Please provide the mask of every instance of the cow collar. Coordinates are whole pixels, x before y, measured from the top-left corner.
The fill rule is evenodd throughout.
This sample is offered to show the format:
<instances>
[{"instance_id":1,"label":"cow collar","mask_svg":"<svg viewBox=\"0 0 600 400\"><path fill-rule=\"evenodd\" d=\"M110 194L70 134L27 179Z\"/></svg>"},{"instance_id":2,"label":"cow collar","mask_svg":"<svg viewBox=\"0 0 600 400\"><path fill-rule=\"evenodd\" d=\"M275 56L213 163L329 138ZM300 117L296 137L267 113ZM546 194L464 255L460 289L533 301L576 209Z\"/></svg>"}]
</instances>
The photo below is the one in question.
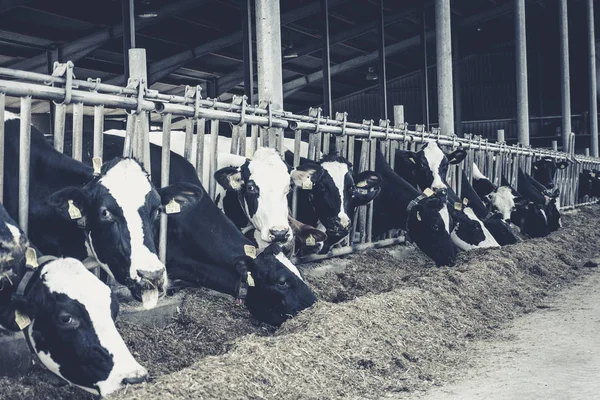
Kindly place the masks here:
<instances>
[{"instance_id":1,"label":"cow collar","mask_svg":"<svg viewBox=\"0 0 600 400\"><path fill-rule=\"evenodd\" d=\"M57 258L53 256L44 256L37 258L35 250L29 246L26 251L26 272L19 284L15 293L15 295L20 297L24 295L25 291L36 271L39 265Z\"/></svg>"},{"instance_id":2,"label":"cow collar","mask_svg":"<svg viewBox=\"0 0 600 400\"><path fill-rule=\"evenodd\" d=\"M407 210L410 214L410 212L419 202L425 198L433 196L433 192L428 188L416 198L412 200L411 201L408 205Z\"/></svg>"}]
</instances>

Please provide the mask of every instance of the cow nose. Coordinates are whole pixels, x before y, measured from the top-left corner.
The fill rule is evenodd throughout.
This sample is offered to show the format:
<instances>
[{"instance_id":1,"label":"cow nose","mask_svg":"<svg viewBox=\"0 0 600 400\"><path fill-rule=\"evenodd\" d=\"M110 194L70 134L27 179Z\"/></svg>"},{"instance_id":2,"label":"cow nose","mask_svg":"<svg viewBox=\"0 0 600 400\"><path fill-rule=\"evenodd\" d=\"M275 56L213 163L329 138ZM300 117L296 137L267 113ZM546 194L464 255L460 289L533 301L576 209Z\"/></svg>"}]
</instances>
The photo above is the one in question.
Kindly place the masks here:
<instances>
[{"instance_id":1,"label":"cow nose","mask_svg":"<svg viewBox=\"0 0 600 400\"><path fill-rule=\"evenodd\" d=\"M146 271L148 270L137 270L137 273L139 277L145 280L152 282L159 282L163 279L164 270Z\"/></svg>"},{"instance_id":2,"label":"cow nose","mask_svg":"<svg viewBox=\"0 0 600 400\"><path fill-rule=\"evenodd\" d=\"M443 196L447 195L447 189L444 187L440 188L433 188L435 189L435 193L440 195Z\"/></svg>"},{"instance_id":3,"label":"cow nose","mask_svg":"<svg viewBox=\"0 0 600 400\"><path fill-rule=\"evenodd\" d=\"M284 242L288 240L289 236L289 228L285 228L281 229L277 228L273 228L269 230L270 234L269 236L272 242Z\"/></svg>"},{"instance_id":4,"label":"cow nose","mask_svg":"<svg viewBox=\"0 0 600 400\"><path fill-rule=\"evenodd\" d=\"M122 380L122 384L132 384L130 385L142 383L148 381L149 377L149 376L146 372L142 375L138 376L134 376L125 378Z\"/></svg>"},{"instance_id":5,"label":"cow nose","mask_svg":"<svg viewBox=\"0 0 600 400\"><path fill-rule=\"evenodd\" d=\"M555 185L554 186L554 182L553 184L552 182L548 184L548 189L553 189Z\"/></svg>"}]
</instances>

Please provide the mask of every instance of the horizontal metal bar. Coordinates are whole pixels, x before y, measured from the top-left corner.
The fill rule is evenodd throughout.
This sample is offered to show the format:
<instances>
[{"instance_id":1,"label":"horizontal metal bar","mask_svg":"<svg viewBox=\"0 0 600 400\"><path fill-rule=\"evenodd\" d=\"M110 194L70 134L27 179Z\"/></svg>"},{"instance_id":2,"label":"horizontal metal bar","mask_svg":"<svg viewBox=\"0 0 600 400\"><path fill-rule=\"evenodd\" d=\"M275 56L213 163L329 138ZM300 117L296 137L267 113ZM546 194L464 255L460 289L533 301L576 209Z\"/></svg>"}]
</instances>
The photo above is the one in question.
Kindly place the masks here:
<instances>
[{"instance_id":1,"label":"horizontal metal bar","mask_svg":"<svg viewBox=\"0 0 600 400\"><path fill-rule=\"evenodd\" d=\"M327 254L314 254L297 258L292 258L292 263L298 264L322 260L349 254L360 251L385 247L397 244L402 244L406 242L405 237L403 236L397 238L385 239L380 241L367 243L362 243L350 246L346 246L330 250Z\"/></svg>"}]
</instances>

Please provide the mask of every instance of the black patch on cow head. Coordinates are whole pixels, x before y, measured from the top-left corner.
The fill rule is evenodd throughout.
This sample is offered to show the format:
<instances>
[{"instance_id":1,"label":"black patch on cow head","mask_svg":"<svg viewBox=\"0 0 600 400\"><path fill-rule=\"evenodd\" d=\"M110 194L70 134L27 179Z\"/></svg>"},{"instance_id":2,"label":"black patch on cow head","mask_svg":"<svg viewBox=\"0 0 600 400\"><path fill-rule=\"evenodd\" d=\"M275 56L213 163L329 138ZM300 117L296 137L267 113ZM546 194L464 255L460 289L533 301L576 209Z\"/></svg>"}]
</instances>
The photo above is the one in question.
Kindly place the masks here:
<instances>
[{"instance_id":1,"label":"black patch on cow head","mask_svg":"<svg viewBox=\"0 0 600 400\"><path fill-rule=\"evenodd\" d=\"M453 207L449 207L454 225L453 232L464 242L471 245L476 246L485 241L486 237L481 225L476 221L469 218L462 210L458 210Z\"/></svg>"},{"instance_id":2,"label":"black patch on cow head","mask_svg":"<svg viewBox=\"0 0 600 400\"><path fill-rule=\"evenodd\" d=\"M554 159L550 157L545 157L533 163L533 173L532 175L535 180L539 182L547 188L551 190L554 186L554 182L557 170L564 169L568 167L569 163L568 161L560 161L558 162Z\"/></svg>"},{"instance_id":3,"label":"black patch on cow head","mask_svg":"<svg viewBox=\"0 0 600 400\"><path fill-rule=\"evenodd\" d=\"M246 301L247 306L254 317L275 326L281 325L285 320L296 315L316 302L316 298L307 284L282 263L278 257L284 257L280 245L272 244L263 250L253 262L252 274L256 286L248 288L248 295Z\"/></svg>"},{"instance_id":4,"label":"black patch on cow head","mask_svg":"<svg viewBox=\"0 0 600 400\"><path fill-rule=\"evenodd\" d=\"M500 213L495 213L482 221L487 229L497 242L501 246L503 246L517 243L519 240L514 231L511 227L507 222L503 220L503 215Z\"/></svg>"}]
</instances>

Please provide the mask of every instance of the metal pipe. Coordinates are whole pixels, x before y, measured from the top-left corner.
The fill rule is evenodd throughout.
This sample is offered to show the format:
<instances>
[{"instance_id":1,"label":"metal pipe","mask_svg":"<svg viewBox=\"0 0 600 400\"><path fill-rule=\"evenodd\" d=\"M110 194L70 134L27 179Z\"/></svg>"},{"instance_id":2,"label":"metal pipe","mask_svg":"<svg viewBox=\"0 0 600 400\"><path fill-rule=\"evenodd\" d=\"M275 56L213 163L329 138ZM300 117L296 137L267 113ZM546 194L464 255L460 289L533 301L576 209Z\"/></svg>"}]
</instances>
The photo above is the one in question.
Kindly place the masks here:
<instances>
[{"instance_id":1,"label":"metal pipe","mask_svg":"<svg viewBox=\"0 0 600 400\"><path fill-rule=\"evenodd\" d=\"M281 52L281 28L280 7L279 0L255 0L256 20L257 60L258 82L258 95L259 101L265 101L270 102L270 108L277 110L283 110L283 98ZM283 138L283 130L275 128L269 128L269 132L268 147L275 148L277 144L276 141L278 136Z\"/></svg>"},{"instance_id":2,"label":"metal pipe","mask_svg":"<svg viewBox=\"0 0 600 400\"><path fill-rule=\"evenodd\" d=\"M3 203L4 185L4 164L5 156L4 158L5 150L5 103L5 94L0 92L0 155L1 159L0 164L0 203Z\"/></svg>"},{"instance_id":3,"label":"metal pipe","mask_svg":"<svg viewBox=\"0 0 600 400\"><path fill-rule=\"evenodd\" d=\"M204 157L205 135L205 119L204 118L196 120L197 137L196 160L196 168L198 176L201 182L205 179L203 178L204 162ZM203 185L207 185L204 182Z\"/></svg>"},{"instance_id":4,"label":"metal pipe","mask_svg":"<svg viewBox=\"0 0 600 400\"><path fill-rule=\"evenodd\" d=\"M386 61L385 34L384 4L384 0L379 0L379 22L378 29L379 47L378 51L379 71L380 109L380 117L384 120L388 120L387 101L387 84Z\"/></svg>"},{"instance_id":5,"label":"metal pipe","mask_svg":"<svg viewBox=\"0 0 600 400\"><path fill-rule=\"evenodd\" d=\"M30 156L31 134L31 109L32 99L29 95L20 98L20 134L19 157L19 190L18 194L19 200L18 211L18 223L26 236L28 232L29 193L30 173Z\"/></svg>"},{"instance_id":6,"label":"metal pipe","mask_svg":"<svg viewBox=\"0 0 600 400\"><path fill-rule=\"evenodd\" d=\"M55 108L54 129L54 148L63 154L64 148L65 121L66 115L66 104L56 104Z\"/></svg>"},{"instance_id":7,"label":"metal pipe","mask_svg":"<svg viewBox=\"0 0 600 400\"><path fill-rule=\"evenodd\" d=\"M192 159L192 153L193 135L194 127L195 129L194 122L195 122L193 118L188 118L186 121L185 133L184 152L184 158L190 163Z\"/></svg>"},{"instance_id":8,"label":"metal pipe","mask_svg":"<svg viewBox=\"0 0 600 400\"><path fill-rule=\"evenodd\" d=\"M596 72L596 58L594 18L594 0L587 0L587 10L588 32L587 38L588 40L588 63L589 81L590 81L589 88L590 116L591 154L594 158L599 156L598 124L597 87Z\"/></svg>"},{"instance_id":9,"label":"metal pipe","mask_svg":"<svg viewBox=\"0 0 600 400\"><path fill-rule=\"evenodd\" d=\"M295 169L300 163L301 153L300 155L301 149L301 145L302 131L298 129L295 133L294 147L293 162L293 168ZM294 185L292 196L292 215L295 219L297 215L297 206L298 188Z\"/></svg>"},{"instance_id":10,"label":"metal pipe","mask_svg":"<svg viewBox=\"0 0 600 400\"><path fill-rule=\"evenodd\" d=\"M376 242L364 243L332 249L326 254L314 254L298 258L292 259L292 262L296 264L318 261L330 258L351 254L356 252L385 247L398 244L402 244L406 242L405 237L401 237L381 240Z\"/></svg>"},{"instance_id":11,"label":"metal pipe","mask_svg":"<svg viewBox=\"0 0 600 400\"><path fill-rule=\"evenodd\" d=\"M104 121L104 106L94 106L94 126L93 149L93 157L98 157L103 160L103 143Z\"/></svg>"},{"instance_id":12,"label":"metal pipe","mask_svg":"<svg viewBox=\"0 0 600 400\"><path fill-rule=\"evenodd\" d=\"M161 166L161 189L169 185L170 165L170 150L171 132L172 114L163 114L163 123L162 130L163 134L162 139ZM167 240L167 233L168 215L164 212L162 212L160 220L159 249L159 256L162 263L166 264Z\"/></svg>"},{"instance_id":13,"label":"metal pipe","mask_svg":"<svg viewBox=\"0 0 600 400\"><path fill-rule=\"evenodd\" d=\"M219 120L210 120L211 139L209 157L209 193L210 197L214 202L216 193L216 181L214 175L217 170L218 164L218 146L219 124Z\"/></svg>"},{"instance_id":14,"label":"metal pipe","mask_svg":"<svg viewBox=\"0 0 600 400\"><path fill-rule=\"evenodd\" d=\"M559 15L560 43L561 73L561 90L562 112L562 120L561 129L563 149L564 152L568 152L571 129L571 115L570 92L569 52L568 19L568 13L567 0L559 0Z\"/></svg>"},{"instance_id":15,"label":"metal pipe","mask_svg":"<svg viewBox=\"0 0 600 400\"><path fill-rule=\"evenodd\" d=\"M233 154L238 154L239 144L239 135L240 127L236 125L233 125L231 132L232 136L231 135L230 149L230 153Z\"/></svg>"},{"instance_id":16,"label":"metal pipe","mask_svg":"<svg viewBox=\"0 0 600 400\"><path fill-rule=\"evenodd\" d=\"M135 128L136 120L136 116L129 114L127 115L125 139L124 142L123 157L131 157L132 155L133 140Z\"/></svg>"},{"instance_id":17,"label":"metal pipe","mask_svg":"<svg viewBox=\"0 0 600 400\"><path fill-rule=\"evenodd\" d=\"M330 46L329 23L329 0L320 0L321 8L321 40L322 46L321 51L322 57L323 87L323 112L325 116L333 116L332 107L331 78L330 65Z\"/></svg>"},{"instance_id":18,"label":"metal pipe","mask_svg":"<svg viewBox=\"0 0 600 400\"><path fill-rule=\"evenodd\" d=\"M252 7L252 0L245 0L244 4L241 6L242 20L242 27L244 63L244 92L247 97L250 104L255 104L256 100L255 98L254 77L253 53L252 48L253 44L252 39L252 15L251 11Z\"/></svg>"},{"instance_id":19,"label":"metal pipe","mask_svg":"<svg viewBox=\"0 0 600 400\"><path fill-rule=\"evenodd\" d=\"M454 25L455 31L452 37L452 47L453 69L452 80L453 78L453 84L455 128L454 133L459 136L463 136L464 132L463 130L462 113L462 90L460 68L459 59L460 61L459 45L460 25L455 23Z\"/></svg>"},{"instance_id":20,"label":"metal pipe","mask_svg":"<svg viewBox=\"0 0 600 400\"><path fill-rule=\"evenodd\" d=\"M78 161L82 161L83 135L83 103L74 103L73 106L73 121L72 144L72 158Z\"/></svg>"},{"instance_id":21,"label":"metal pipe","mask_svg":"<svg viewBox=\"0 0 600 400\"><path fill-rule=\"evenodd\" d=\"M124 81L127 82L129 75L129 59L128 52L130 48L135 48L135 23L134 0L122 0L122 12L123 34L123 55L124 77Z\"/></svg>"},{"instance_id":22,"label":"metal pipe","mask_svg":"<svg viewBox=\"0 0 600 400\"><path fill-rule=\"evenodd\" d=\"M374 209L374 201L372 201L368 204L367 213L366 238L366 242L372 242L372 229ZM375 164L377 144L377 139L370 139L370 153L369 168L371 171L375 171Z\"/></svg>"},{"instance_id":23,"label":"metal pipe","mask_svg":"<svg viewBox=\"0 0 600 400\"><path fill-rule=\"evenodd\" d=\"M258 148L259 130L259 126L257 125L251 125L251 136L250 145L251 143L249 154L245 155L248 157L252 157L254 153Z\"/></svg>"},{"instance_id":24,"label":"metal pipe","mask_svg":"<svg viewBox=\"0 0 600 400\"><path fill-rule=\"evenodd\" d=\"M517 108L517 120L518 142L524 145L530 145L529 134L529 114L528 91L527 58L526 35L526 19L525 0L515 0L515 30L516 62Z\"/></svg>"},{"instance_id":25,"label":"metal pipe","mask_svg":"<svg viewBox=\"0 0 600 400\"><path fill-rule=\"evenodd\" d=\"M439 126L443 134L450 134L454 133L454 114L453 91L452 42L450 0L435 0L436 44L438 88L438 102Z\"/></svg>"},{"instance_id":26,"label":"metal pipe","mask_svg":"<svg viewBox=\"0 0 600 400\"><path fill-rule=\"evenodd\" d=\"M426 4L427 3L423 2L422 15L422 20L421 41L423 53L422 85L423 113L425 126L428 131L430 128L429 100L429 90L428 67L427 42L426 37L427 30L426 22Z\"/></svg>"}]
</instances>

